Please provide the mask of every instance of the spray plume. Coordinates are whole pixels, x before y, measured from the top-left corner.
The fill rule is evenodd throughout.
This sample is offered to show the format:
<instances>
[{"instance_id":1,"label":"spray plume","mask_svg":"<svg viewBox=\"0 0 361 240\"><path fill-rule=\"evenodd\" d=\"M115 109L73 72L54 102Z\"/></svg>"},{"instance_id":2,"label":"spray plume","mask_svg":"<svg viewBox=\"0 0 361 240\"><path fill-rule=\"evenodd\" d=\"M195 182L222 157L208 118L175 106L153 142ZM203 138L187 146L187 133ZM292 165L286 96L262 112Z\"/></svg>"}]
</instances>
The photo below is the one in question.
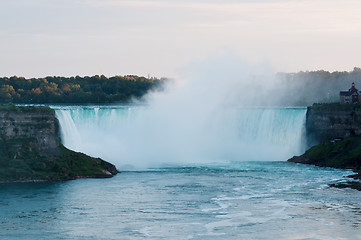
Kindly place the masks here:
<instances>
[{"instance_id":1,"label":"spray plume","mask_svg":"<svg viewBox=\"0 0 361 240\"><path fill-rule=\"evenodd\" d=\"M111 109L107 108L76 109L70 110L57 110L57 115L61 124L64 144L70 148L103 158L116 164L120 169L133 168L140 169L170 165L223 163L230 161L257 160L284 160L288 157L301 151L302 130L305 112L303 109L288 109L254 108L255 106L266 105L271 97L266 94L275 87L267 81L271 79L263 74L263 78L250 74L256 70L235 57L220 57L192 64L185 68L184 73L179 80L169 84L164 92L156 92L148 94L145 98L147 106L135 106Z\"/></svg>"}]
</instances>

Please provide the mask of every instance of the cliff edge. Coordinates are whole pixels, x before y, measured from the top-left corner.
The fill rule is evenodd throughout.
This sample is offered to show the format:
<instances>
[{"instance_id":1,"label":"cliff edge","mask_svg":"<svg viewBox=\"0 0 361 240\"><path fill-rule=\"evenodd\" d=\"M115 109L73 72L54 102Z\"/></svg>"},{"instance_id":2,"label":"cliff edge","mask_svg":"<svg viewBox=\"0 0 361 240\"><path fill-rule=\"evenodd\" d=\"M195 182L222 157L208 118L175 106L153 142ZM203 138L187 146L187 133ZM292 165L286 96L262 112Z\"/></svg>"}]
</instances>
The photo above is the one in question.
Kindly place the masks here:
<instances>
[{"instance_id":1,"label":"cliff edge","mask_svg":"<svg viewBox=\"0 0 361 240\"><path fill-rule=\"evenodd\" d=\"M72 151L64 147L60 142L58 136L58 123L55 117L55 111L47 107L20 107L10 104L10 105L0 105L0 182L19 182L67 180L79 178L102 178L111 177L118 173L115 166L98 158L90 157L82 153Z\"/></svg>"},{"instance_id":2,"label":"cliff edge","mask_svg":"<svg viewBox=\"0 0 361 240\"><path fill-rule=\"evenodd\" d=\"M337 139L342 139L355 136L361 136L361 105L355 104L343 104L336 103L332 104L315 104L307 108L306 121L306 126L307 140L309 147L323 142L332 140Z\"/></svg>"}]
</instances>

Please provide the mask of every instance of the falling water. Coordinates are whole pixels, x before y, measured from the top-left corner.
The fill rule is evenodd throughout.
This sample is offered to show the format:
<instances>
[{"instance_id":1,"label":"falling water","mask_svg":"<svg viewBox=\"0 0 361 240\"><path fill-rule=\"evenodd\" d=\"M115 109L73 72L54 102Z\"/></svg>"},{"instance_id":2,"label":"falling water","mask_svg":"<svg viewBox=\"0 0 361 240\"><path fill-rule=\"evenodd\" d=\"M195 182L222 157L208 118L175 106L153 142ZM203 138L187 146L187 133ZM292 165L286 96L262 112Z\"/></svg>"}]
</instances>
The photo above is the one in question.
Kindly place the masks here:
<instances>
[{"instance_id":1,"label":"falling water","mask_svg":"<svg viewBox=\"0 0 361 240\"><path fill-rule=\"evenodd\" d=\"M164 164L178 165L191 164L215 164L230 161L247 161L252 160L265 161L286 160L296 154L300 154L304 149L303 138L306 109L298 108L226 108L207 118L199 119L192 116L184 116L180 114L175 117L154 113L151 108L143 106L99 107L84 107L80 106L71 108L56 108L56 115L60 123L62 142L68 148L102 158L114 163L119 167L127 167L144 168L164 166Z\"/></svg>"}]
</instances>

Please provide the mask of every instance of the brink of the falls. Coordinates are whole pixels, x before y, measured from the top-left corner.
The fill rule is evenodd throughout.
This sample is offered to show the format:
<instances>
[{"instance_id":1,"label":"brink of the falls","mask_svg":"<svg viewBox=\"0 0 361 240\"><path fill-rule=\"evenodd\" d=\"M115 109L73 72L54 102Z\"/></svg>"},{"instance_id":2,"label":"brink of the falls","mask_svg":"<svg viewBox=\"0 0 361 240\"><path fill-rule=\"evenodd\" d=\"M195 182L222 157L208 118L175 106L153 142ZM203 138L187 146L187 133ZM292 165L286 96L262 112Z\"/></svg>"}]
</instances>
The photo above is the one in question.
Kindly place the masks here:
<instances>
[{"instance_id":1,"label":"brink of the falls","mask_svg":"<svg viewBox=\"0 0 361 240\"><path fill-rule=\"evenodd\" d=\"M149 168L155 168L167 165L215 164L236 161L283 161L304 151L304 130L306 109L302 108L224 108L210 115L185 115L180 113L173 115L162 114L145 106L127 106L109 107L105 106L91 107L78 106L69 108L56 108L56 115L60 124L62 141L65 146L71 149L102 158L115 164L120 168L144 169Z\"/></svg>"}]
</instances>

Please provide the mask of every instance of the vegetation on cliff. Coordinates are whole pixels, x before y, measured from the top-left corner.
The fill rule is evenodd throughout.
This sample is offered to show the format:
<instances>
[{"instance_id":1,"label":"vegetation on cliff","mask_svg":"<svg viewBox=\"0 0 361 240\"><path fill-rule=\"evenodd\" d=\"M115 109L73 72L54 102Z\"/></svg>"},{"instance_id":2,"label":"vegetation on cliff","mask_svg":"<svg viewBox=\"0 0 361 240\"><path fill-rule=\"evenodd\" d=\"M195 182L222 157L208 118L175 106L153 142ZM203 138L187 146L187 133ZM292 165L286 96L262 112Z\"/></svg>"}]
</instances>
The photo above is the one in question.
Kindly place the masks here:
<instances>
[{"instance_id":1,"label":"vegetation on cliff","mask_svg":"<svg viewBox=\"0 0 361 240\"><path fill-rule=\"evenodd\" d=\"M142 96L152 89L160 88L165 79L149 78L134 76L116 76L108 78L103 75L101 76L96 75L91 77L86 76L82 77L77 76L68 78L64 77L51 77L26 79L22 77L4 77L0 78L0 103L27 103L31 104L38 103L93 103L100 104L105 103L124 102L129 100L133 97L138 98Z\"/></svg>"},{"instance_id":2,"label":"vegetation on cliff","mask_svg":"<svg viewBox=\"0 0 361 240\"><path fill-rule=\"evenodd\" d=\"M312 147L308 150L302 155L298 157L292 157L289 161L315 165L318 166L340 168L348 169L353 169L359 171L361 167L361 137L352 137L335 143L327 142L317 145Z\"/></svg>"},{"instance_id":3,"label":"vegetation on cliff","mask_svg":"<svg viewBox=\"0 0 361 240\"><path fill-rule=\"evenodd\" d=\"M32 139L19 139L8 141L0 140L0 182L9 182L48 181L69 180L79 178L104 178L111 177L117 173L115 166L98 158L93 158L81 153L75 152L68 149L61 145L59 147L60 153L55 156L41 156L36 148L32 145Z\"/></svg>"},{"instance_id":4,"label":"vegetation on cliff","mask_svg":"<svg viewBox=\"0 0 361 240\"><path fill-rule=\"evenodd\" d=\"M117 173L115 166L98 158L90 157L84 154L72 151L66 148L59 142L57 130L58 129L54 111L50 108L26 107L18 107L10 104L5 106L0 106L0 182L45 181L66 180L89 177L111 177Z\"/></svg>"},{"instance_id":5,"label":"vegetation on cliff","mask_svg":"<svg viewBox=\"0 0 361 240\"><path fill-rule=\"evenodd\" d=\"M321 109L327 110L331 109L334 110L343 109L348 110L352 110L361 108L361 104L340 104L339 102L336 102L332 103L315 103L311 106L308 107L308 109L310 109L323 110Z\"/></svg>"},{"instance_id":6,"label":"vegetation on cliff","mask_svg":"<svg viewBox=\"0 0 361 240\"><path fill-rule=\"evenodd\" d=\"M351 177L356 179L360 179L361 175L361 137L352 137L336 142L326 142L312 147L308 150L301 156L295 156L287 161L298 163L306 164L310 164L323 167L330 167L346 169L351 169L357 173L356 175L352 175ZM338 187L349 187L361 190L361 182L352 182L348 183L344 183L339 185L332 185Z\"/></svg>"},{"instance_id":7,"label":"vegetation on cliff","mask_svg":"<svg viewBox=\"0 0 361 240\"><path fill-rule=\"evenodd\" d=\"M0 111L15 112L20 112L18 113L25 112L40 112L53 111L50 107L44 106L18 106L12 103L7 103L9 104L0 104Z\"/></svg>"}]
</instances>

